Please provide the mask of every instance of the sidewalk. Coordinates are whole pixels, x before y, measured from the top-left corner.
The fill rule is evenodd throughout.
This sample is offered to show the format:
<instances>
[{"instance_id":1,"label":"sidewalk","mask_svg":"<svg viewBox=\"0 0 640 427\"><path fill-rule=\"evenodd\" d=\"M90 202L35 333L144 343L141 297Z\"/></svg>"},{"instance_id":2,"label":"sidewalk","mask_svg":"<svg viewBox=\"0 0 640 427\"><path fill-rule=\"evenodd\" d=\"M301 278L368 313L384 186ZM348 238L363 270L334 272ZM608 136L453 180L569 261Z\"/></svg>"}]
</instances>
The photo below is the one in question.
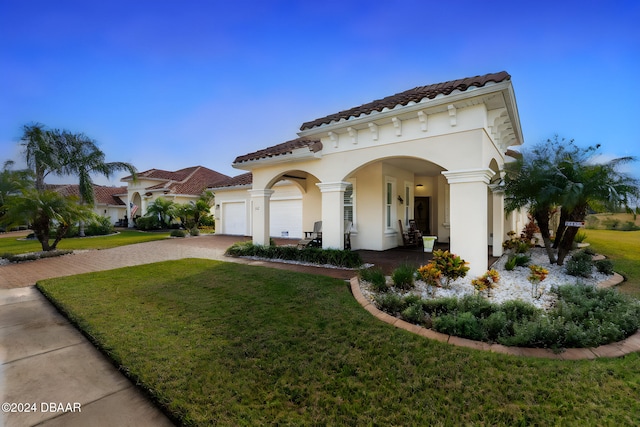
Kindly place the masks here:
<instances>
[{"instance_id":1,"label":"sidewalk","mask_svg":"<svg viewBox=\"0 0 640 427\"><path fill-rule=\"evenodd\" d=\"M0 402L15 403L20 412L0 413L0 426L14 427L31 426L137 426L173 426L172 422L158 409L101 353L61 315L52 306L34 286L37 280L184 258L207 258L254 265L267 265L271 267L326 275L346 279L354 275L354 271L256 261L224 257L224 250L240 238L228 236L201 236L195 238L162 240L110 249L85 252L0 267Z\"/></svg>"}]
</instances>

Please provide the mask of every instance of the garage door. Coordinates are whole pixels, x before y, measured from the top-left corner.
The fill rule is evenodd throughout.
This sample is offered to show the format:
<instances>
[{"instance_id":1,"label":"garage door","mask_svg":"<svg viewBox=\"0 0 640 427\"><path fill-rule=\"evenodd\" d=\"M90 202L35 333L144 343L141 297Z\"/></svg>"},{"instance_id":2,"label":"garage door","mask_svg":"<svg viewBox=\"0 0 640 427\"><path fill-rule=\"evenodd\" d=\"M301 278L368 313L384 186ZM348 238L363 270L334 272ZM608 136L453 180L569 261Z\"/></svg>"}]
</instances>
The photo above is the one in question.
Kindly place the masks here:
<instances>
[{"instance_id":1,"label":"garage door","mask_svg":"<svg viewBox=\"0 0 640 427\"><path fill-rule=\"evenodd\" d=\"M295 199L293 200L271 200L270 207L270 235L273 237L279 237L302 238L302 199Z\"/></svg>"},{"instance_id":2,"label":"garage door","mask_svg":"<svg viewBox=\"0 0 640 427\"><path fill-rule=\"evenodd\" d=\"M222 216L223 226L222 233L232 235L245 235L247 230L246 223L246 213L245 202L231 202L222 204Z\"/></svg>"}]
</instances>

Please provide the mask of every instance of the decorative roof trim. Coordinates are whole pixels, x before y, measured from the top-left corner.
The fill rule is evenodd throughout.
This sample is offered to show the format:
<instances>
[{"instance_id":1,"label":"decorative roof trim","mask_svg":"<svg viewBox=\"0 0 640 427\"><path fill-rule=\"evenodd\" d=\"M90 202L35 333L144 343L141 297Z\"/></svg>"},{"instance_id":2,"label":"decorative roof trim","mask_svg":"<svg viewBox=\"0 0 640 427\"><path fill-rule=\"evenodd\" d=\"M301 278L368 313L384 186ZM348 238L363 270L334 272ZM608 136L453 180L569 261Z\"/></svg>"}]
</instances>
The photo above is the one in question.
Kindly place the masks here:
<instances>
[{"instance_id":1,"label":"decorative roof trim","mask_svg":"<svg viewBox=\"0 0 640 427\"><path fill-rule=\"evenodd\" d=\"M389 110L392 110L399 106L404 107L410 104L421 104L430 100L436 99L440 96L448 97L456 91L463 92L484 87L492 83L499 83L510 80L511 76L505 71L488 74L444 82L425 86L421 86L352 108L308 122L303 123L300 129L302 132L330 124L368 116L375 112L382 113Z\"/></svg>"},{"instance_id":2,"label":"decorative roof trim","mask_svg":"<svg viewBox=\"0 0 640 427\"><path fill-rule=\"evenodd\" d=\"M317 139L297 138L297 139L289 141L238 157L233 162L232 166L239 169L249 169L256 164L271 164L291 161L294 159L317 158L322 157L320 153L323 147L321 141Z\"/></svg>"}]
</instances>

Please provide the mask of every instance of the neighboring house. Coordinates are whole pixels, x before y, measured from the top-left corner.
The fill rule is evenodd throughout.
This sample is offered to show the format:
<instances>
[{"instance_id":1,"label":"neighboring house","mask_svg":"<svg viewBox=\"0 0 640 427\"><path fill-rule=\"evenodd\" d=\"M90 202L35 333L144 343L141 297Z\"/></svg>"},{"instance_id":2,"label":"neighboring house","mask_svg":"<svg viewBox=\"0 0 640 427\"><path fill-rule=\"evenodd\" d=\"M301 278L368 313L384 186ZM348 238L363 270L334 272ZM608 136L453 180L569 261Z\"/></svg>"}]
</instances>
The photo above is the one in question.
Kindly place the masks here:
<instances>
[{"instance_id":1,"label":"neighboring house","mask_svg":"<svg viewBox=\"0 0 640 427\"><path fill-rule=\"evenodd\" d=\"M122 186L117 187L94 185L95 204L93 210L98 215L108 217L112 225L124 218L127 213L126 203L127 187ZM79 189L79 185L59 185L51 184L47 187L56 191L65 196L71 196L80 197Z\"/></svg>"},{"instance_id":2,"label":"neighboring house","mask_svg":"<svg viewBox=\"0 0 640 427\"><path fill-rule=\"evenodd\" d=\"M228 176L202 166L195 166L175 171L169 171L157 169L152 169L136 174L135 182L132 176L128 176L121 179L122 182L126 182L127 218L134 218L142 216L146 213L148 205L160 197L182 204L197 200L207 188L216 186L220 182L227 180ZM133 221L129 221L129 228L134 226Z\"/></svg>"},{"instance_id":3,"label":"neighboring house","mask_svg":"<svg viewBox=\"0 0 640 427\"><path fill-rule=\"evenodd\" d=\"M270 237L287 230L291 237L297 237L300 231L295 224L299 221L304 231L312 230L315 221L323 221L323 248L343 248L344 219L353 221L351 240L352 249L386 250L403 244L398 221L406 227L409 219L415 219L423 233L437 236L439 242L449 242L451 250L470 263L470 274L481 274L486 271L490 245L494 256L500 255L507 231L521 229L520 219L513 216L505 219L503 195L499 183L509 147L521 145L523 140L515 97L510 75L505 72L490 74L419 87L302 124L297 139L237 157L232 166L251 172L213 188L216 196L216 229L223 233L252 235L255 244L268 244ZM276 206L281 197L296 203L296 207L285 212ZM287 229L272 230L275 223L291 224Z\"/></svg>"}]
</instances>

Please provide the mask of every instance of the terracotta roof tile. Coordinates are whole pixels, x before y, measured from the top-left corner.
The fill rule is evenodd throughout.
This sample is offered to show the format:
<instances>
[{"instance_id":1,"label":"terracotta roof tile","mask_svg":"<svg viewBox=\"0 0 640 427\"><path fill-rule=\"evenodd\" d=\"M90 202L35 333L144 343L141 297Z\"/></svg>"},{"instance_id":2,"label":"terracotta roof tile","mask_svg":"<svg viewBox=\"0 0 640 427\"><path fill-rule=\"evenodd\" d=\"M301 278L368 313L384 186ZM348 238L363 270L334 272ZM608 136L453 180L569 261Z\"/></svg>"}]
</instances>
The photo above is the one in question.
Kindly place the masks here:
<instances>
[{"instance_id":1,"label":"terracotta roof tile","mask_svg":"<svg viewBox=\"0 0 640 427\"><path fill-rule=\"evenodd\" d=\"M99 185L94 185L94 195L96 204L121 205L125 205L125 202L120 197L120 195L127 195L127 187L122 186L118 187L103 186ZM75 184L48 184L47 188L57 192L65 196L72 196L79 197L79 185Z\"/></svg>"},{"instance_id":2,"label":"terracotta roof tile","mask_svg":"<svg viewBox=\"0 0 640 427\"><path fill-rule=\"evenodd\" d=\"M252 184L252 173L248 172L228 179L217 184L212 188L222 188L229 187L244 186L248 186Z\"/></svg>"},{"instance_id":3,"label":"terracotta roof tile","mask_svg":"<svg viewBox=\"0 0 640 427\"><path fill-rule=\"evenodd\" d=\"M155 169L152 169L138 174L138 179L151 179L164 181L152 186L146 187L145 190L149 191L160 190L165 191L170 194L195 195L200 195L206 188L215 187L217 183L229 179L229 176L225 175L202 166L195 166L173 172ZM121 180L128 180L128 177Z\"/></svg>"},{"instance_id":4,"label":"terracotta roof tile","mask_svg":"<svg viewBox=\"0 0 640 427\"><path fill-rule=\"evenodd\" d=\"M439 95L450 95L454 90L465 91L470 87L482 87L490 82L499 83L506 80L510 80L511 77L506 71L501 72L466 78L440 83L417 87L400 93L367 103L362 105L302 124L300 130L306 130L343 119L369 114L375 111L380 112L386 108L391 109L398 105L404 106L411 102L419 102L426 98L433 99Z\"/></svg>"},{"instance_id":5,"label":"terracotta roof tile","mask_svg":"<svg viewBox=\"0 0 640 427\"><path fill-rule=\"evenodd\" d=\"M238 163L265 158L268 158L292 153L296 149L307 147L311 152L319 152L322 148L322 144L319 140L315 140L304 138L299 138L289 141L238 157L235 159L234 163Z\"/></svg>"}]
</instances>

